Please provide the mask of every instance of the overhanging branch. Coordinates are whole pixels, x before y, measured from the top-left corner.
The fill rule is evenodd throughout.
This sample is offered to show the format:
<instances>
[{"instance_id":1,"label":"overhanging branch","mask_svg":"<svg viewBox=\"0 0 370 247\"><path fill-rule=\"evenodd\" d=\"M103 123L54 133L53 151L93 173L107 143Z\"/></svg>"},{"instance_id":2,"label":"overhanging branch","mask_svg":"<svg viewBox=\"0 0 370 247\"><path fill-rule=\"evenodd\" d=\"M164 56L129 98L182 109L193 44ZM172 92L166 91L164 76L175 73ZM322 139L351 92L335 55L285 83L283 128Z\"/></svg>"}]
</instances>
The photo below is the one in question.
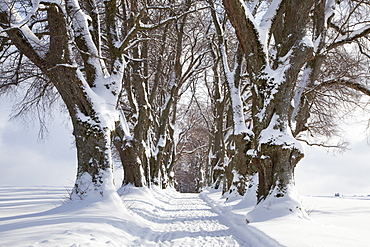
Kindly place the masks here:
<instances>
[{"instance_id":1,"label":"overhanging branch","mask_svg":"<svg viewBox=\"0 0 370 247\"><path fill-rule=\"evenodd\" d=\"M360 83L353 81L343 79L339 79L337 80L332 80L326 81L322 83L318 86L318 88L336 85L340 85L345 86L360 92L368 96L370 96L370 89L366 86Z\"/></svg>"},{"instance_id":2,"label":"overhanging branch","mask_svg":"<svg viewBox=\"0 0 370 247\"><path fill-rule=\"evenodd\" d=\"M347 35L344 35L335 42L327 46L327 51L331 50L339 46L344 44L348 44L353 42L369 34L370 32L370 24L369 24L358 30L352 31L351 33L347 33Z\"/></svg>"},{"instance_id":3,"label":"overhanging branch","mask_svg":"<svg viewBox=\"0 0 370 247\"><path fill-rule=\"evenodd\" d=\"M347 143L344 143L336 145L329 145L322 143L311 143L308 141L303 139L297 138L296 139L296 140L304 142L309 146L315 146L327 148L336 148L346 150L348 150L347 146L346 148Z\"/></svg>"}]
</instances>

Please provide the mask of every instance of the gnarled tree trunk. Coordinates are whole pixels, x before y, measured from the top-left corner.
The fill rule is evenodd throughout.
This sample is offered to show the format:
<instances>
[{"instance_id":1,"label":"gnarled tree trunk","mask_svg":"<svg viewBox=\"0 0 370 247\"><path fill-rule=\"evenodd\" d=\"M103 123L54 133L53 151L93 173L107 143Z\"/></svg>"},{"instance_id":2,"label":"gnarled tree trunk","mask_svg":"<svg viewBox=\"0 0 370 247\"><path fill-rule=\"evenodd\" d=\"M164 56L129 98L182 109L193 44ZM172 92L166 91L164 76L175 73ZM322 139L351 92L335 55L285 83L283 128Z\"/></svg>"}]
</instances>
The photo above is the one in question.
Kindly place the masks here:
<instances>
[{"instance_id":1,"label":"gnarled tree trunk","mask_svg":"<svg viewBox=\"0 0 370 247\"><path fill-rule=\"evenodd\" d=\"M252 101L253 138L250 152L252 160L259 174L258 201L261 203L271 197L279 198L290 195L290 190L294 185L294 169L299 160L303 157L303 153L298 142L293 137L289 126L292 108L291 106L298 75L304 65L313 55L313 46L307 41L306 32L306 26L309 20L309 13L315 1L281 0L272 1L259 23L254 19L253 15L243 1L235 0L224 0L223 2L231 22L235 29L244 53L247 57L247 67L251 83Z\"/></svg>"},{"instance_id":2,"label":"gnarled tree trunk","mask_svg":"<svg viewBox=\"0 0 370 247\"><path fill-rule=\"evenodd\" d=\"M116 123L120 122L120 114L115 108L121 89L122 78L125 62L120 52L116 50L116 56L111 57L114 65L109 73L101 56L101 39L95 35L102 35L99 23L94 23L90 27L87 16L82 10L77 0L66 0L66 5L59 5L53 2L45 1L44 5L47 10L40 22L47 22L48 39L39 39L31 29L26 21L22 26L17 26L22 20L15 6L8 0L0 0L0 9L0 24L6 31L13 45L33 63L37 66L56 88L67 108L71 118L77 151L78 166L76 179L71 198L76 199L82 199L88 196L97 194L102 196L115 192L113 177L111 152L112 138ZM95 2L91 1L86 11L96 12ZM90 21L100 22L99 18L92 13ZM36 13L39 7L35 1L32 10ZM83 59L78 60L78 56Z\"/></svg>"}]
</instances>

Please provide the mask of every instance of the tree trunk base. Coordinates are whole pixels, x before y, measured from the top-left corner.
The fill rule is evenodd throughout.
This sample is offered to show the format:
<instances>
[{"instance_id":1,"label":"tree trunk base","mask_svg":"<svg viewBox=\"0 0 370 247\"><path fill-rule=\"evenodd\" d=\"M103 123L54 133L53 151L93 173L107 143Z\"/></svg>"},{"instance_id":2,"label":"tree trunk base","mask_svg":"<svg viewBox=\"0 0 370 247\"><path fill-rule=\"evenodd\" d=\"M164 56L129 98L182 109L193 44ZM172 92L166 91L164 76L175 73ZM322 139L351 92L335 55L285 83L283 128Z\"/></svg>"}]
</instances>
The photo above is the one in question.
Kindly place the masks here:
<instances>
[{"instance_id":1,"label":"tree trunk base","mask_svg":"<svg viewBox=\"0 0 370 247\"><path fill-rule=\"evenodd\" d=\"M286 192L283 197L278 197L280 189L276 186L272 192L263 200L258 203L253 210L248 213L245 220L249 223L252 222L261 222L282 217L287 217L303 219L309 219L309 217L303 208L294 184L290 184L286 186Z\"/></svg>"},{"instance_id":2,"label":"tree trunk base","mask_svg":"<svg viewBox=\"0 0 370 247\"><path fill-rule=\"evenodd\" d=\"M95 197L98 200L104 197L109 197L112 193L116 195L115 187L113 181L113 175L112 171L105 171L101 170L99 175L99 179L93 179L91 175L86 172L81 175L77 177L75 185L70 196L70 200L94 200Z\"/></svg>"}]
</instances>

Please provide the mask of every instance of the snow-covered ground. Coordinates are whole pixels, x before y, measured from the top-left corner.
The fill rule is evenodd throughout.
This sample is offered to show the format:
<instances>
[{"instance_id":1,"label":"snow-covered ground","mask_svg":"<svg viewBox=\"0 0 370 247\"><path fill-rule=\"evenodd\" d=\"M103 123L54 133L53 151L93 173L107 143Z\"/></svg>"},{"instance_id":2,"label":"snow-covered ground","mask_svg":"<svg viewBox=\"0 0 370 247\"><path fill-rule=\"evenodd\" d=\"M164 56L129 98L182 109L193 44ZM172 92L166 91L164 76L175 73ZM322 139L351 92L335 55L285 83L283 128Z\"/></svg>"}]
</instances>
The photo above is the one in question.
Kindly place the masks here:
<instances>
[{"instance_id":1,"label":"snow-covered ground","mask_svg":"<svg viewBox=\"0 0 370 247\"><path fill-rule=\"evenodd\" d=\"M171 189L165 190L127 187L121 192L123 204L118 196L114 195L109 196L102 201L86 201L70 203L64 203L68 194L66 188L54 187L14 187L0 186L0 246L143 246L297 246L370 246L370 197L302 197L303 204L312 219L307 220L290 217L277 218L272 220L247 223L245 215L253 208L247 200L236 199L225 202L218 191L207 191L200 194L180 194Z\"/></svg>"}]
</instances>

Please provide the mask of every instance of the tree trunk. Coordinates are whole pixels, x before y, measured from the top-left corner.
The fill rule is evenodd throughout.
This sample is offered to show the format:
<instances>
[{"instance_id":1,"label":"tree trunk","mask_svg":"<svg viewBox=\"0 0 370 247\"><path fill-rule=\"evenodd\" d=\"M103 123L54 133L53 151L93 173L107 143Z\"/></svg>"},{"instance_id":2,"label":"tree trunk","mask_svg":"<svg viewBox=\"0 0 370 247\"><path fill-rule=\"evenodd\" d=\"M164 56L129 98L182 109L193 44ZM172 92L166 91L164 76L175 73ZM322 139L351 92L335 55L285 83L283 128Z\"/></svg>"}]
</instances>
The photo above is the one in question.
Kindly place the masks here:
<instances>
[{"instance_id":1,"label":"tree trunk","mask_svg":"<svg viewBox=\"0 0 370 247\"><path fill-rule=\"evenodd\" d=\"M119 149L119 153L123 168L124 172L124 176L123 180L122 185L123 186L130 184L134 185L136 187L142 187L144 184L143 172L144 172L141 165L140 159L137 154L134 147L131 146Z\"/></svg>"},{"instance_id":2,"label":"tree trunk","mask_svg":"<svg viewBox=\"0 0 370 247\"><path fill-rule=\"evenodd\" d=\"M120 160L123 168L124 178L123 176L122 186L128 185L130 184L136 187L141 187L145 185L145 180L143 168L141 161L141 157L138 152L137 148L139 144L134 145L134 141L126 142L124 132L118 123L115 130L115 136L113 140L114 145L119 154Z\"/></svg>"},{"instance_id":3,"label":"tree trunk","mask_svg":"<svg viewBox=\"0 0 370 247\"><path fill-rule=\"evenodd\" d=\"M112 164L111 155L111 131L109 127L102 125L103 120L93 108L93 103L91 102L85 89L83 80L81 80L77 69L66 66L58 66L48 71L48 76L54 84L66 105L73 124L73 133L76 142L78 166L76 180L71 197L73 199L78 198L82 199L91 192L96 192L102 195L108 190L114 191Z\"/></svg>"},{"instance_id":4,"label":"tree trunk","mask_svg":"<svg viewBox=\"0 0 370 247\"><path fill-rule=\"evenodd\" d=\"M247 187L249 181L249 177L253 175L256 171L256 169L252 167L250 158L247 156L247 152L250 148L250 142L245 140L245 134L233 135L233 142L235 146L235 149L233 153L231 158L232 160L232 164L228 164L232 167L232 174L233 176L231 184L233 188L232 190L236 190L237 193L242 196L246 193ZM233 193L231 192L229 187L229 193Z\"/></svg>"},{"instance_id":5,"label":"tree trunk","mask_svg":"<svg viewBox=\"0 0 370 247\"><path fill-rule=\"evenodd\" d=\"M258 200L259 202L264 199L273 192L273 196L278 197L283 197L287 192L287 185L294 184L294 169L299 160L303 157L303 153L298 149L294 147L290 149L280 145L266 144L262 144L260 154L261 152L261 157L253 160L253 163L256 167L258 171L259 176L258 195Z\"/></svg>"},{"instance_id":6,"label":"tree trunk","mask_svg":"<svg viewBox=\"0 0 370 247\"><path fill-rule=\"evenodd\" d=\"M303 157L303 152L300 148L300 144L295 140L289 126L292 108L291 104L298 75L304 65L313 56L313 46L307 41L306 32L306 26L309 20L309 14L315 0L299 1L295 0L279 1L272 1L259 25L243 1L235 0L223 0L224 5L231 22L234 27L244 53L247 57L247 67L251 82L253 133L251 155L252 161L258 171L259 176L258 197L259 205L264 202L278 205L280 201L274 199L292 195L294 184L294 169L299 160ZM300 203L289 198L291 205L297 205L300 210Z\"/></svg>"}]
</instances>

